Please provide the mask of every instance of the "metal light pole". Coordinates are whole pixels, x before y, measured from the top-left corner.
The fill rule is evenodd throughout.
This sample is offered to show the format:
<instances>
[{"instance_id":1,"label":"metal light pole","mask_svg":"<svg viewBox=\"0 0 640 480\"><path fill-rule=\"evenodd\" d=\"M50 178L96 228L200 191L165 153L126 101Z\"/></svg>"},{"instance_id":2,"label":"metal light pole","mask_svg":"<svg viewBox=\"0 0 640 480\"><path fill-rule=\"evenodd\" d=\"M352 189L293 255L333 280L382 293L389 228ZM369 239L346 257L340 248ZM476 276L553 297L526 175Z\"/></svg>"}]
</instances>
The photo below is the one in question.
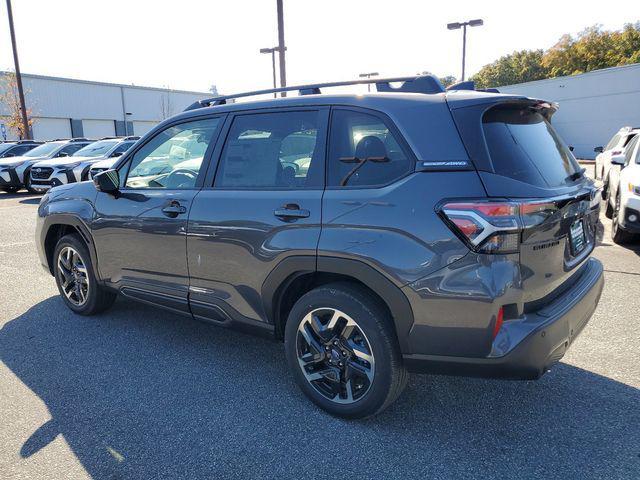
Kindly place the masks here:
<instances>
[{"instance_id":1,"label":"metal light pole","mask_svg":"<svg viewBox=\"0 0 640 480\"><path fill-rule=\"evenodd\" d=\"M447 28L450 30L456 30L462 28L463 30L463 43L462 66L462 76L461 81L465 81L465 71L466 49L466 32L467 26L475 27L483 25L483 19L475 19L470 21L462 22L456 22L447 24Z\"/></svg>"},{"instance_id":2,"label":"metal light pole","mask_svg":"<svg viewBox=\"0 0 640 480\"><path fill-rule=\"evenodd\" d=\"M374 76L379 76L379 73L377 72L371 72L369 73L363 73L359 74L360 79L361 78L365 78L369 79ZM370 92L370 84L367 84L368 92Z\"/></svg>"},{"instance_id":3,"label":"metal light pole","mask_svg":"<svg viewBox=\"0 0 640 480\"><path fill-rule=\"evenodd\" d=\"M275 53L277 48L264 48L260 49L260 54L271 54L272 60L273 85L274 89L277 88L276 77L276 76ZM277 94L275 92L274 94L274 98L277 98Z\"/></svg>"},{"instance_id":4,"label":"metal light pole","mask_svg":"<svg viewBox=\"0 0 640 480\"><path fill-rule=\"evenodd\" d=\"M278 33L278 47L279 57L280 79L281 87L286 87L286 75L285 52L286 51L284 35L283 5L283 0L277 0ZM281 96L285 97L287 92L282 92Z\"/></svg>"},{"instance_id":5,"label":"metal light pole","mask_svg":"<svg viewBox=\"0 0 640 480\"><path fill-rule=\"evenodd\" d=\"M279 51L279 47L274 47L272 48L264 48L260 49L260 53L263 54L271 54L272 60L273 85L274 89L277 88L276 74L276 70L275 53ZM275 92L274 94L274 98L277 98L277 94Z\"/></svg>"},{"instance_id":6,"label":"metal light pole","mask_svg":"<svg viewBox=\"0 0 640 480\"><path fill-rule=\"evenodd\" d=\"M11 37L14 61L16 80L20 104L24 136L27 139L31 139L31 134L29 128L22 81L18 57L15 35L11 4L11 0L6 0L8 17Z\"/></svg>"}]
</instances>

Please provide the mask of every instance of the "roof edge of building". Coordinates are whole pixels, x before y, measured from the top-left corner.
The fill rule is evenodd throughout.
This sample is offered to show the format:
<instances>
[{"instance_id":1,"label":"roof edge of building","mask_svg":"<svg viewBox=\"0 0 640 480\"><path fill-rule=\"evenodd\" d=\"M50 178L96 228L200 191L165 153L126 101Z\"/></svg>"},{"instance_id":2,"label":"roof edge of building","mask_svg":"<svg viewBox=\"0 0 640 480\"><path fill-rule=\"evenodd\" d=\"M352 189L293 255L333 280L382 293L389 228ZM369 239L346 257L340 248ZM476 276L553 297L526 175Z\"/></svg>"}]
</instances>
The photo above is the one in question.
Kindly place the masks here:
<instances>
[{"instance_id":1,"label":"roof edge of building","mask_svg":"<svg viewBox=\"0 0 640 480\"><path fill-rule=\"evenodd\" d=\"M511 87L528 85L537 84L544 82L557 81L561 81L564 79L580 77L591 75L603 74L609 72L613 70L632 69L640 69L640 63L632 63L634 64L623 65L594 70L578 74L561 76L542 79L514 84L505 85L498 87L498 89Z\"/></svg>"},{"instance_id":2,"label":"roof edge of building","mask_svg":"<svg viewBox=\"0 0 640 480\"><path fill-rule=\"evenodd\" d=\"M150 90L175 93L181 93L206 96L211 97L213 93L209 92L205 92L186 90L167 88L148 86L124 84L100 81L77 79L36 74L27 73L23 73L20 75L24 78L29 78L77 83L124 88ZM0 75L4 75L8 73L14 73L7 71L0 71Z\"/></svg>"}]
</instances>

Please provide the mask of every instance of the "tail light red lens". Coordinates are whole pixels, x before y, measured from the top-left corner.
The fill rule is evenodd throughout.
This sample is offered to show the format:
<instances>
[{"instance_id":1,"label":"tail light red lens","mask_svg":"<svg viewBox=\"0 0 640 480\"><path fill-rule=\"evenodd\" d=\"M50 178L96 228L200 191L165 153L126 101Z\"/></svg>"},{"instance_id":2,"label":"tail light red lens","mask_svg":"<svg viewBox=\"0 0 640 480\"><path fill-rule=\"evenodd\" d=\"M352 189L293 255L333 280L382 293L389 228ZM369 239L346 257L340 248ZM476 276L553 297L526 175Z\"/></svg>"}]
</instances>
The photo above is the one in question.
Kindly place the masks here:
<instances>
[{"instance_id":1,"label":"tail light red lens","mask_svg":"<svg viewBox=\"0 0 640 480\"><path fill-rule=\"evenodd\" d=\"M483 253L513 253L519 251L520 235L524 229L540 224L557 211L557 207L553 202L543 201L525 201L521 202L507 201L498 201L474 200L472 201L458 201L446 202L439 208L439 212L445 223L475 251Z\"/></svg>"},{"instance_id":2,"label":"tail light red lens","mask_svg":"<svg viewBox=\"0 0 640 480\"><path fill-rule=\"evenodd\" d=\"M501 306L496 317L496 319L493 330L493 339L495 339L502 326L504 318L504 308L502 307Z\"/></svg>"}]
</instances>

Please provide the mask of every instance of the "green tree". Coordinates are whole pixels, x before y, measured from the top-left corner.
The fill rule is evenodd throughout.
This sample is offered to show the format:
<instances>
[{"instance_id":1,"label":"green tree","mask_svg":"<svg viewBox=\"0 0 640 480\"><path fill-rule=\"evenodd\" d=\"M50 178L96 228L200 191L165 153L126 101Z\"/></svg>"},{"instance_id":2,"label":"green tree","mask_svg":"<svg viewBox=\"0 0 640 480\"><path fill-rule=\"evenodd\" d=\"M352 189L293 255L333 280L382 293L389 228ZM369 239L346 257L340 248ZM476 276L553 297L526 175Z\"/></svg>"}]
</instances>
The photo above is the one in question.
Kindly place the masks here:
<instances>
[{"instance_id":1,"label":"green tree","mask_svg":"<svg viewBox=\"0 0 640 480\"><path fill-rule=\"evenodd\" d=\"M502 57L493 63L485 66L475 75L472 78L479 88L487 88L542 79L547 77L548 73L542 62L544 52L540 49L538 50L522 50Z\"/></svg>"},{"instance_id":2,"label":"green tree","mask_svg":"<svg viewBox=\"0 0 640 480\"><path fill-rule=\"evenodd\" d=\"M626 24L621 31L605 31L598 25L587 28L574 37L570 35L563 35L554 46L547 50L525 50L504 56L492 63L483 67L473 78L479 88L497 87L505 85L561 76L578 74L594 70L640 62L640 21L633 24Z\"/></svg>"},{"instance_id":3,"label":"green tree","mask_svg":"<svg viewBox=\"0 0 640 480\"><path fill-rule=\"evenodd\" d=\"M457 81L456 77L452 75L448 75L443 77L439 77L439 79L442 84L445 88L456 83Z\"/></svg>"}]
</instances>

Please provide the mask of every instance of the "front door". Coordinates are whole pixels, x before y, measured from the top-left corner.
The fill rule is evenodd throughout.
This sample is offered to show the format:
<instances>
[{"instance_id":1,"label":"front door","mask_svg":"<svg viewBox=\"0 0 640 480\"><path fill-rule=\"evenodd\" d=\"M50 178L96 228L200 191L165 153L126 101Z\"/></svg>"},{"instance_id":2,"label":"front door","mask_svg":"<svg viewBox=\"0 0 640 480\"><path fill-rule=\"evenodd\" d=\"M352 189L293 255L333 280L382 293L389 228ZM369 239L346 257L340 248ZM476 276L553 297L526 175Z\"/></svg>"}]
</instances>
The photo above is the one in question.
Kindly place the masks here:
<instances>
[{"instance_id":1,"label":"front door","mask_svg":"<svg viewBox=\"0 0 640 480\"><path fill-rule=\"evenodd\" d=\"M253 324L268 321L270 312L266 312L261 293L265 280L278 264L288 257L297 256L315 271L315 260L321 225L321 209L324 175L325 134L328 112L326 108L310 108L234 115L221 152L214 183L200 191L194 200L188 224L188 262L191 279L190 300L192 313L199 318L221 321L233 320Z\"/></svg>"},{"instance_id":2,"label":"front door","mask_svg":"<svg viewBox=\"0 0 640 480\"><path fill-rule=\"evenodd\" d=\"M194 197L200 188L206 165L222 118L212 117L172 125L159 132L129 155L118 170L122 187L116 196L99 192L95 204L96 214L92 227L101 278L120 290L124 295L163 306L177 311L188 312L188 276L186 254L186 232L188 215Z\"/></svg>"}]
</instances>

